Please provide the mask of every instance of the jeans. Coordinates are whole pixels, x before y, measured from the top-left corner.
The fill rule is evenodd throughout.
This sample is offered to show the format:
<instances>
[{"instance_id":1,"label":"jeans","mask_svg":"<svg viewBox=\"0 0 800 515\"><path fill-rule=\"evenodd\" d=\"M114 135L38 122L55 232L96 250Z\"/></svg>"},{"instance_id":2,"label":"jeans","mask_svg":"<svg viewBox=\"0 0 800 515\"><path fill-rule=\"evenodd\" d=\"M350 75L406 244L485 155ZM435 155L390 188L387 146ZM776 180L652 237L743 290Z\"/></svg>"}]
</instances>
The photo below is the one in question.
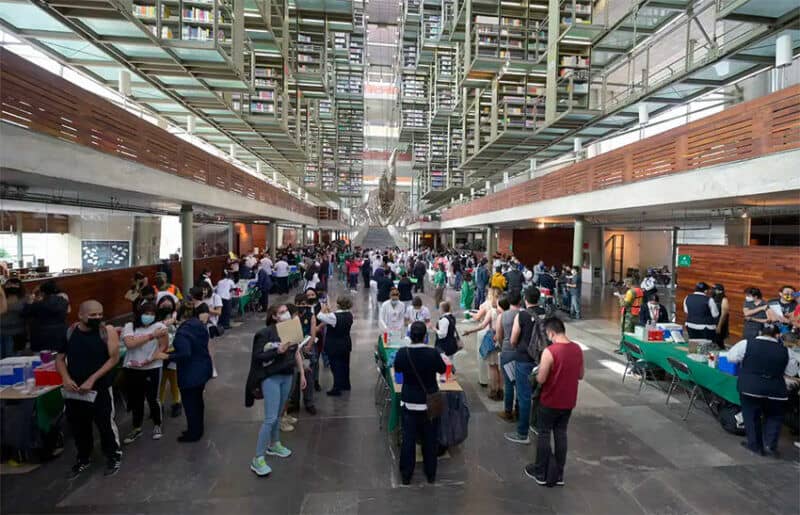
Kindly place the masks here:
<instances>
[{"instance_id":1,"label":"jeans","mask_svg":"<svg viewBox=\"0 0 800 515\"><path fill-rule=\"evenodd\" d=\"M358 279L358 273L350 273L349 276L349 287L354 290L357 289Z\"/></svg>"},{"instance_id":2,"label":"jeans","mask_svg":"<svg viewBox=\"0 0 800 515\"><path fill-rule=\"evenodd\" d=\"M570 292L570 314L576 318L581 318L580 292L574 290Z\"/></svg>"},{"instance_id":3,"label":"jeans","mask_svg":"<svg viewBox=\"0 0 800 515\"><path fill-rule=\"evenodd\" d=\"M779 436L784 416L785 401L774 400L741 395L741 405L747 440L747 445L750 450L760 453L764 449L776 450Z\"/></svg>"},{"instance_id":4,"label":"jeans","mask_svg":"<svg viewBox=\"0 0 800 515\"><path fill-rule=\"evenodd\" d=\"M294 373L287 374L278 374L270 376L263 380L262 385L262 390L264 398L264 420L259 432L256 451L256 457L265 455L267 447L280 441L280 418L291 390Z\"/></svg>"},{"instance_id":5,"label":"jeans","mask_svg":"<svg viewBox=\"0 0 800 515\"><path fill-rule=\"evenodd\" d=\"M461 272L460 271L455 273L454 286L455 290L460 290L463 278L463 276Z\"/></svg>"},{"instance_id":6,"label":"jeans","mask_svg":"<svg viewBox=\"0 0 800 515\"><path fill-rule=\"evenodd\" d=\"M401 451L399 465L402 479L410 480L414 472L416 457L416 442L419 437L422 441L422 450L424 471L427 479L431 481L435 480L437 466L438 442L438 429L439 419L428 420L427 411L416 411L402 408L401 412L402 436Z\"/></svg>"},{"instance_id":7,"label":"jeans","mask_svg":"<svg viewBox=\"0 0 800 515\"><path fill-rule=\"evenodd\" d=\"M144 416L144 404L146 399L148 404L150 417L156 427L162 424L161 405L159 399L159 390L161 379L161 367L158 368L141 370L129 368L125 370L125 376L127 389L128 405L132 412L132 423L134 428L141 428Z\"/></svg>"},{"instance_id":8,"label":"jeans","mask_svg":"<svg viewBox=\"0 0 800 515\"><path fill-rule=\"evenodd\" d=\"M0 342L1 346L0 353L0 358L10 357L14 355L14 336L10 335L0 335Z\"/></svg>"},{"instance_id":9,"label":"jeans","mask_svg":"<svg viewBox=\"0 0 800 515\"><path fill-rule=\"evenodd\" d=\"M538 434L536 460L534 470L536 477L545 478L547 474L548 462L553 450L551 446L551 433L552 433L555 446L554 454L558 473L558 479L563 479L563 475L567 452L567 428L572 409L554 409L543 406L539 406L537 421Z\"/></svg>"},{"instance_id":10,"label":"jeans","mask_svg":"<svg viewBox=\"0 0 800 515\"><path fill-rule=\"evenodd\" d=\"M504 368L505 364L514 361L515 351L500 351L499 362L504 383L504 410L508 413L512 412L514 405L514 383L506 373Z\"/></svg>"},{"instance_id":11,"label":"jeans","mask_svg":"<svg viewBox=\"0 0 800 515\"><path fill-rule=\"evenodd\" d=\"M475 296L475 301L474 308L479 309L481 304L485 303L486 297L486 285L476 285Z\"/></svg>"},{"instance_id":12,"label":"jeans","mask_svg":"<svg viewBox=\"0 0 800 515\"><path fill-rule=\"evenodd\" d=\"M78 461L85 463L89 462L91 458L94 440L92 424L96 425L99 433L103 452L109 460L119 460L121 456L120 444L117 427L114 420L114 405L111 386L107 388L98 388L94 403L71 399L64 400L67 417L76 443Z\"/></svg>"},{"instance_id":13,"label":"jeans","mask_svg":"<svg viewBox=\"0 0 800 515\"><path fill-rule=\"evenodd\" d=\"M180 390L184 413L187 421L186 437L190 439L197 440L203 436L204 430L204 398L203 400L204 385L195 387L185 388Z\"/></svg>"},{"instance_id":14,"label":"jeans","mask_svg":"<svg viewBox=\"0 0 800 515\"><path fill-rule=\"evenodd\" d=\"M222 299L222 307L220 316L218 321L219 325L226 329L230 329L230 325L232 305L231 299Z\"/></svg>"},{"instance_id":15,"label":"jeans","mask_svg":"<svg viewBox=\"0 0 800 515\"><path fill-rule=\"evenodd\" d=\"M529 430L531 410L531 404L532 388L529 377L534 367L533 362L526 362L517 360L515 365L516 387L516 393L519 406L519 417L517 431L520 436L526 436Z\"/></svg>"},{"instance_id":16,"label":"jeans","mask_svg":"<svg viewBox=\"0 0 800 515\"><path fill-rule=\"evenodd\" d=\"M349 352L344 355L329 355L329 362L333 378L333 384L332 391L336 392L347 391L351 390L350 377L350 354Z\"/></svg>"}]
</instances>

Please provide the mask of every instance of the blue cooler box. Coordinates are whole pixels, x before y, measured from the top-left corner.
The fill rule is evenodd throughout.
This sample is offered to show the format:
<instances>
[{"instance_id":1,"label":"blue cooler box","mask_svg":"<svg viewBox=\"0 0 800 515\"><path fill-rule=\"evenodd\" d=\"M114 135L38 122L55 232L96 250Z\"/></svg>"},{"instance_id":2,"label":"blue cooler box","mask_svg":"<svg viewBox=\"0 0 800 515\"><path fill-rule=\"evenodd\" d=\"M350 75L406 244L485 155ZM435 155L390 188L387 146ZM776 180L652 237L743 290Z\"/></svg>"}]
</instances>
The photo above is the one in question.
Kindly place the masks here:
<instances>
[{"instance_id":1,"label":"blue cooler box","mask_svg":"<svg viewBox=\"0 0 800 515\"><path fill-rule=\"evenodd\" d=\"M720 371L734 376L738 376L739 368L739 363L729 362L726 356L719 356L718 359L717 367Z\"/></svg>"}]
</instances>

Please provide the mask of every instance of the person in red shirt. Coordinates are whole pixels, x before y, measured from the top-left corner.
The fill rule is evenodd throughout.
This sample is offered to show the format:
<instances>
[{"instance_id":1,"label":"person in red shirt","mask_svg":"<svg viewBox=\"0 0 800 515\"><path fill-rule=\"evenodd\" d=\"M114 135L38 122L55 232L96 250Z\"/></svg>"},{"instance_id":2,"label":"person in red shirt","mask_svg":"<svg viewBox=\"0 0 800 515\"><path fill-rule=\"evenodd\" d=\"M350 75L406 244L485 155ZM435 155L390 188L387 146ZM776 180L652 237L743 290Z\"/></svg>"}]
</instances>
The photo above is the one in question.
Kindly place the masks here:
<instances>
[{"instance_id":1,"label":"person in red shirt","mask_svg":"<svg viewBox=\"0 0 800 515\"><path fill-rule=\"evenodd\" d=\"M357 290L358 277L362 265L362 261L359 256L353 256L346 261L347 271L348 269L349 283L350 288L353 292Z\"/></svg>"},{"instance_id":2,"label":"person in red shirt","mask_svg":"<svg viewBox=\"0 0 800 515\"><path fill-rule=\"evenodd\" d=\"M584 377L583 353L579 345L569 340L563 322L556 318L549 318L543 323L548 340L552 343L543 351L536 377L537 382L542 385L537 422L537 430L538 436L536 462L525 467L525 474L535 480L539 485L564 486L563 475L567 452L567 427L572 410L576 405L579 381ZM551 432L555 446L555 453L551 445Z\"/></svg>"}]
</instances>

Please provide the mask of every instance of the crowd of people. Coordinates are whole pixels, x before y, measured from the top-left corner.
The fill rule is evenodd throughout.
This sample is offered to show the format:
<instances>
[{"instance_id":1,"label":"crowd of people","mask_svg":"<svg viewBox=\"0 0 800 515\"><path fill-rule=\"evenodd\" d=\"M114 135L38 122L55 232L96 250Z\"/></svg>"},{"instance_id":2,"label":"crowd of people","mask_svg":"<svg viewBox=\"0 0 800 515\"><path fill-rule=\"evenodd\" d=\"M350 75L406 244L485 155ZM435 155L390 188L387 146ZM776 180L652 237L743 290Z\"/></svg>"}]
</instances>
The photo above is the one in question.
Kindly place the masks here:
<instances>
[{"instance_id":1,"label":"crowd of people","mask_svg":"<svg viewBox=\"0 0 800 515\"><path fill-rule=\"evenodd\" d=\"M109 476L119 471L123 445L131 445L144 435L146 404L154 440L162 439L164 417L186 415L186 430L177 437L178 442L198 442L204 435L204 388L217 374L214 358L214 341L232 327L233 314L244 291L258 289L258 309L264 313L265 327L254 334L245 390L245 406L263 402L264 415L249 468L260 477L271 473L267 457L288 458L293 452L281 442L281 434L292 431L299 420L292 415L302 406L309 415L316 415L315 394L321 391L320 370L329 367L333 382L326 395L339 398L351 390L350 367L353 296L362 287L373 299L380 331L410 340L407 352L399 353L393 366L405 376L401 394L403 443L399 466L403 483L410 483L415 461L414 443L421 439L425 474L430 483L436 480L436 420L427 401L438 389L436 377L463 347L462 337L477 333L477 358L487 374L488 398L503 402L499 417L515 427L503 436L512 443L529 444L536 433L537 458L524 471L539 484L563 485L568 423L584 371L581 348L567 337L565 325L555 312L559 307L575 319L581 318L581 272L576 266L548 267L541 261L529 268L511 255L484 256L453 250L442 252L389 249L359 249L340 244L313 246L230 258L218 278L205 268L185 293L161 270L152 279L137 271L123 297L132 304L130 320L118 326L110 324L99 301L87 300L80 305L76 323L68 325L69 298L50 280L28 295L19 279L9 278L3 286L0 321L3 357L26 351L57 350L57 368L64 381L66 413L78 450L73 478L89 468L93 444L92 425L97 426ZM757 287L746 289L744 339L730 350L729 360L743 362L740 391L750 451L768 454L775 451L784 389L752 379L767 368L797 375L795 360L765 343L796 335L800 321L796 290L784 285L776 299L766 301ZM724 348L731 310L723 285L700 283L683 302L689 338L708 338ZM619 294L622 330L670 321L670 313L660 301L654 271L637 286L629 279ZM131 418L131 430L120 442L115 421L114 393L123 393ZM282 341L277 326L297 318L304 341ZM471 328L459 334L452 298L473 322ZM351 291L329 300L328 292L334 276ZM288 302L294 277L300 291ZM433 305L425 306L426 287L433 296ZM270 295L281 295L279 302L270 302ZM171 410L162 409L169 397Z\"/></svg>"}]
</instances>

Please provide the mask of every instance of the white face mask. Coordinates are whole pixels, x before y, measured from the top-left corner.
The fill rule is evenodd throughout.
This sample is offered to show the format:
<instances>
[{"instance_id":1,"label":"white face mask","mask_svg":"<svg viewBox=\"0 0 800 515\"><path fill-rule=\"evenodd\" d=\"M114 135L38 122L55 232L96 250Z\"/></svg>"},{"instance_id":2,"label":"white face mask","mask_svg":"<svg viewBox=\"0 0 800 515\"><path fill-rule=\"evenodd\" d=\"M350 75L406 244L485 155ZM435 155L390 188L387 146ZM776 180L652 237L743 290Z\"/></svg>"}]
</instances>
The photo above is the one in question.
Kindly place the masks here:
<instances>
[{"instance_id":1,"label":"white face mask","mask_svg":"<svg viewBox=\"0 0 800 515\"><path fill-rule=\"evenodd\" d=\"M391 305L394 307L398 304L399 300L395 299L391 299Z\"/></svg>"},{"instance_id":2,"label":"white face mask","mask_svg":"<svg viewBox=\"0 0 800 515\"><path fill-rule=\"evenodd\" d=\"M746 302L752 302L754 301L754 297L750 296L746 296L745 299Z\"/></svg>"},{"instance_id":3,"label":"white face mask","mask_svg":"<svg viewBox=\"0 0 800 515\"><path fill-rule=\"evenodd\" d=\"M291 315L287 310L286 312L280 313L278 316L278 321L283 322L291 319Z\"/></svg>"}]
</instances>

